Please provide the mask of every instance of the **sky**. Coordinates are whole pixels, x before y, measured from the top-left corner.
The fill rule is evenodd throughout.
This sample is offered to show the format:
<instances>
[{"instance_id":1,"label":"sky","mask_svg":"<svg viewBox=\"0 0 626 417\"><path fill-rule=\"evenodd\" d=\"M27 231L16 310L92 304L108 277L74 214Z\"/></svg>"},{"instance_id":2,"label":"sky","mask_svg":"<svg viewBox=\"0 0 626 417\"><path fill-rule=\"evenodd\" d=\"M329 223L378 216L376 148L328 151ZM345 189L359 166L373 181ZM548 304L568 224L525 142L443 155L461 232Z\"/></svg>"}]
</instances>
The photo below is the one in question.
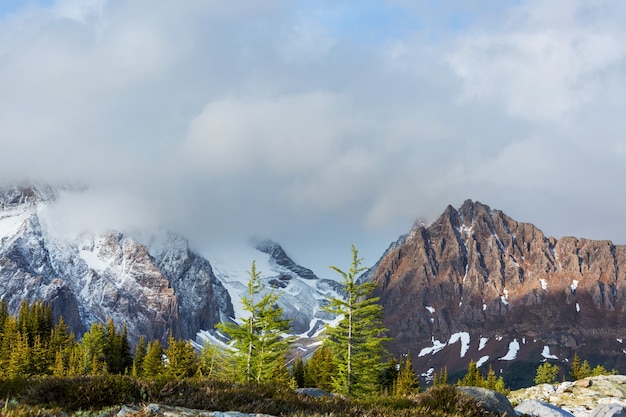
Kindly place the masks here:
<instances>
[{"instance_id":1,"label":"sky","mask_svg":"<svg viewBox=\"0 0 626 417\"><path fill-rule=\"evenodd\" d=\"M621 0L440 0L318 0L242 0L235 2L212 0L3 0L0 5L0 179L6 183L29 181L87 186L89 191L60 200L59 223L69 229L108 227L138 230L173 229L189 237L192 246L204 255L252 237L277 240L295 261L325 277L329 264L348 268L351 243L356 245L366 265L373 265L390 243L409 231L414 221L434 221L449 204L457 208L467 199L478 200L520 221L532 222L549 236L578 236L626 244L626 138L626 3Z\"/></svg>"}]
</instances>

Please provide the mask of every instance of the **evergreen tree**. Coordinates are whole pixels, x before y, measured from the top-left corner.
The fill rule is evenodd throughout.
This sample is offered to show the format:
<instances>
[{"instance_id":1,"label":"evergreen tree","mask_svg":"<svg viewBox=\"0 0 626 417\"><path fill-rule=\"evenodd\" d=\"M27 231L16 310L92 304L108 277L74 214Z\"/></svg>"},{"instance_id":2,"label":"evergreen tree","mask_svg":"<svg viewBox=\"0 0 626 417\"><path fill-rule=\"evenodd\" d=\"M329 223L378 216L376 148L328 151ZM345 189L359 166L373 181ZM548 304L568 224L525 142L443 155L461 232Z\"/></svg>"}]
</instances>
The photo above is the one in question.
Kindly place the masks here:
<instances>
[{"instance_id":1,"label":"evergreen tree","mask_svg":"<svg viewBox=\"0 0 626 417\"><path fill-rule=\"evenodd\" d=\"M434 375L433 384L435 386L443 385L447 385L449 384L447 367L442 368L439 373Z\"/></svg>"},{"instance_id":2,"label":"evergreen tree","mask_svg":"<svg viewBox=\"0 0 626 417\"><path fill-rule=\"evenodd\" d=\"M201 374L207 378L228 381L232 381L236 380L236 372L235 353L228 348L224 348L218 345L207 342L203 347L200 358Z\"/></svg>"},{"instance_id":3,"label":"evergreen tree","mask_svg":"<svg viewBox=\"0 0 626 417\"><path fill-rule=\"evenodd\" d=\"M167 350L164 352L167 359L167 365L165 369L165 374L172 377L179 378L190 377L195 375L198 369L198 357L193 347L189 341L176 340L170 331L170 333Z\"/></svg>"},{"instance_id":4,"label":"evergreen tree","mask_svg":"<svg viewBox=\"0 0 626 417\"><path fill-rule=\"evenodd\" d=\"M559 372L559 367L546 361L546 362L539 366L536 371L536 375L533 382L537 385L546 383L549 384L553 384L557 381L557 377Z\"/></svg>"},{"instance_id":5,"label":"evergreen tree","mask_svg":"<svg viewBox=\"0 0 626 417\"><path fill-rule=\"evenodd\" d=\"M154 340L152 343L148 343L147 348L146 355L143 361L143 376L146 378L153 378L163 374L164 372L163 356L164 352L162 346L158 340Z\"/></svg>"},{"instance_id":6,"label":"evergreen tree","mask_svg":"<svg viewBox=\"0 0 626 417\"><path fill-rule=\"evenodd\" d=\"M468 371L464 377L459 383L458 385L469 386L475 386L480 387L484 386L483 378L477 366L475 361L471 360L469 364Z\"/></svg>"},{"instance_id":7,"label":"evergreen tree","mask_svg":"<svg viewBox=\"0 0 626 417\"><path fill-rule=\"evenodd\" d=\"M591 368L587 360L581 361L580 357L579 357L576 352L572 361L572 369L570 375L574 380L578 380L583 379L591 375Z\"/></svg>"},{"instance_id":8,"label":"evergreen tree","mask_svg":"<svg viewBox=\"0 0 626 417\"><path fill-rule=\"evenodd\" d=\"M115 374L123 374L128 372L133 363L130 351L130 346L127 337L127 328L125 323L121 332L118 332L112 319L109 319L106 326L105 333L105 343L104 350L105 358L109 372Z\"/></svg>"},{"instance_id":9,"label":"evergreen tree","mask_svg":"<svg viewBox=\"0 0 626 417\"><path fill-rule=\"evenodd\" d=\"M401 362L396 385L396 395L402 396L406 396L418 393L420 389L419 380L413 368L410 351L408 352L405 360Z\"/></svg>"},{"instance_id":10,"label":"evergreen tree","mask_svg":"<svg viewBox=\"0 0 626 417\"><path fill-rule=\"evenodd\" d=\"M330 267L343 277L342 283L347 295L346 299L338 298L331 298L325 309L332 314L343 317L335 327L327 327L325 343L330 347L337 362L338 370L333 380L335 392L347 395L362 396L378 391L378 378L383 366L382 357L385 350L383 344L391 339L383 336L386 331L382 324L382 308L377 302L379 297L370 297L375 285L371 282L357 283L357 275L368 268L360 267L362 260L358 256L358 250L352 244L352 261L350 269L346 272L335 266Z\"/></svg>"},{"instance_id":11,"label":"evergreen tree","mask_svg":"<svg viewBox=\"0 0 626 417\"><path fill-rule=\"evenodd\" d=\"M283 336L290 329L290 320L282 318L283 310L276 305L279 295L271 291L263 295L264 286L260 280L260 272L257 272L254 260L249 272L250 278L247 287L247 293L242 299L243 309L249 313L248 318L244 318L241 325L233 323L221 323L216 326L230 338L235 349L235 357L240 379L246 382L254 381L258 382L275 381L279 378L284 379L288 374L285 364L285 355L293 338Z\"/></svg>"},{"instance_id":12,"label":"evergreen tree","mask_svg":"<svg viewBox=\"0 0 626 417\"><path fill-rule=\"evenodd\" d=\"M297 388L304 388L304 364L301 353L296 356L296 357L292 366L292 370L291 375L294 381Z\"/></svg>"},{"instance_id":13,"label":"evergreen tree","mask_svg":"<svg viewBox=\"0 0 626 417\"><path fill-rule=\"evenodd\" d=\"M19 376L29 377L30 375L31 360L30 351L27 334L20 332L11 349L7 371L7 376L10 378L15 378Z\"/></svg>"},{"instance_id":14,"label":"evergreen tree","mask_svg":"<svg viewBox=\"0 0 626 417\"><path fill-rule=\"evenodd\" d=\"M144 336L142 335L139 340L137 344L135 349L135 353L133 361L132 376L136 378L143 376L143 364L146 354L146 345Z\"/></svg>"},{"instance_id":15,"label":"evergreen tree","mask_svg":"<svg viewBox=\"0 0 626 417\"><path fill-rule=\"evenodd\" d=\"M91 326L89 331L83 335L81 342L79 342L81 358L81 372L86 375L101 375L107 373L107 367L105 351L106 338L104 326L100 323L93 323Z\"/></svg>"},{"instance_id":16,"label":"evergreen tree","mask_svg":"<svg viewBox=\"0 0 626 417\"><path fill-rule=\"evenodd\" d=\"M331 350L328 346L323 345L318 348L304 364L304 383L305 387L315 387L330 392L333 390L333 377L337 371L337 365Z\"/></svg>"}]
</instances>

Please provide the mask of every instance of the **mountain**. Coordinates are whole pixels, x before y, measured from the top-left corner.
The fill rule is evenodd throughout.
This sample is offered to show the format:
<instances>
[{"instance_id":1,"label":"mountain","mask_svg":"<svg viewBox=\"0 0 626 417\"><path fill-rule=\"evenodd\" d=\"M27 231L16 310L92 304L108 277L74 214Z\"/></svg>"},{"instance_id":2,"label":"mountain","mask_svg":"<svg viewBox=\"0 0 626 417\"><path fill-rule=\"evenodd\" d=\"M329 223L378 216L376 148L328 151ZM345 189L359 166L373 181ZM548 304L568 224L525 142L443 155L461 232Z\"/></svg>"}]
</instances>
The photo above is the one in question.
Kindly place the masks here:
<instances>
[{"instance_id":1,"label":"mountain","mask_svg":"<svg viewBox=\"0 0 626 417\"><path fill-rule=\"evenodd\" d=\"M398 355L411 351L415 368L427 380L446 366L451 375L468 367L469 361L473 360L483 367L491 365L513 386L527 384L527 380L518 380L520 369L532 378L539 362L548 359L567 363L575 353L591 362L626 371L626 275L626 247L609 242L567 237L559 239L548 237L534 225L515 221L499 210L493 210L481 203L468 200L458 210L450 206L429 226L418 224L391 246L365 278L379 284L376 292L385 311L384 322L394 340L390 350Z\"/></svg>"},{"instance_id":2,"label":"mountain","mask_svg":"<svg viewBox=\"0 0 626 417\"><path fill-rule=\"evenodd\" d=\"M293 332L304 337L312 336L321 329L323 323L333 319L321 310L327 295L337 295L342 290L335 281L319 279L312 271L293 262L279 244L268 240L259 241L237 253L233 264L233 254L212 258L218 266L215 271L210 261L191 249L186 238L174 232L150 233L148 238L139 239L121 231L111 230L100 232L86 231L76 236L66 236L55 231L51 208L66 194L86 191L79 188L56 188L44 185L25 184L0 189L0 296L6 298L11 313L16 314L22 301L44 300L50 303L55 318L62 317L79 338L95 322L105 322L110 318L120 327L126 324L130 341L134 344L142 334L149 340L156 339L166 343L170 330L175 336L202 342L218 322L234 320L246 315L240 306L240 299L246 288L251 261L258 258L263 267L262 279L267 291L274 290L282 293L279 303L293 323Z\"/></svg>"},{"instance_id":3,"label":"mountain","mask_svg":"<svg viewBox=\"0 0 626 417\"><path fill-rule=\"evenodd\" d=\"M233 314L227 292L214 275L208 262L192 251L184 238L172 235L166 245L162 245L159 251L149 253L147 247L128 235L114 230L99 234L87 231L72 239L51 234L47 210L65 190L47 186L23 185L0 190L0 293L8 302L10 311L15 314L22 300L32 301L39 299L50 302L55 318L61 315L78 337L87 330L90 324L97 321L103 322L112 317L119 327L126 323L131 340L135 341L142 335L149 339L166 339L170 331L180 337L193 338L199 330L213 326L221 320L223 314Z\"/></svg>"}]
</instances>

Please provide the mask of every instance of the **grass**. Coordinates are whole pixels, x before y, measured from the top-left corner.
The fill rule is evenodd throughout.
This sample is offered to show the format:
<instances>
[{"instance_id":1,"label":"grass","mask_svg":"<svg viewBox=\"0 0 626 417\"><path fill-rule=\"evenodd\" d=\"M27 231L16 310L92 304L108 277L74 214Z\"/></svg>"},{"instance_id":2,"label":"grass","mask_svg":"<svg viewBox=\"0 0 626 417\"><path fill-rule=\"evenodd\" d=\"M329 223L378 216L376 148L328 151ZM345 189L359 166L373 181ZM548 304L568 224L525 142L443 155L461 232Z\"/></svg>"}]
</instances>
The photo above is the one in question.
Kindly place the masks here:
<instances>
[{"instance_id":1,"label":"grass","mask_svg":"<svg viewBox=\"0 0 626 417\"><path fill-rule=\"evenodd\" d=\"M447 417L451 416L486 417L493 415L483 411L474 400L456 391L453 386L438 386L409 398L374 396L360 400L337 397L315 398L299 395L287 388L269 384L243 385L204 379L167 379L139 380L127 377L110 375L106 376L71 378L39 378L30 380L0 381L0 398L7 398L1 416L25 416L54 417L64 415L62 411L78 417L103 417L114 416L123 404L140 404L155 403L172 406L213 411L236 410L245 413L259 413L289 417L415 417L420 416Z\"/></svg>"}]
</instances>

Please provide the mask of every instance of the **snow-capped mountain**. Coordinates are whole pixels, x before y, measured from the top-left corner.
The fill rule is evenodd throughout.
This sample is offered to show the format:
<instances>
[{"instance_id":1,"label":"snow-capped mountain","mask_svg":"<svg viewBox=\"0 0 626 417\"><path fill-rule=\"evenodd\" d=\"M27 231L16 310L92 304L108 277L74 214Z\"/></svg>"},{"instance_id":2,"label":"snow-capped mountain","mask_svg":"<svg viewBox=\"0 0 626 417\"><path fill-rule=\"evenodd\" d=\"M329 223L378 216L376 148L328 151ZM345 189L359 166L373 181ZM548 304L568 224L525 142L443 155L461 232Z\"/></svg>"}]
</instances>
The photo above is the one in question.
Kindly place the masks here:
<instances>
[{"instance_id":1,"label":"snow-capped mountain","mask_svg":"<svg viewBox=\"0 0 626 417\"><path fill-rule=\"evenodd\" d=\"M318 278L311 270L296 264L285 252L279 244L270 240L252 241L249 246L229 249L230 253L216 253L211 260L216 275L230 293L237 318L247 317L247 313L242 308L240 300L247 290L247 284L252 261L254 261L264 287L264 291L278 291L281 295L277 304L284 310L284 316L292 320L292 333L304 337L312 337L322 329L324 324L334 318L322 310L328 297L343 296L341 286L337 281Z\"/></svg>"},{"instance_id":2,"label":"snow-capped mountain","mask_svg":"<svg viewBox=\"0 0 626 417\"><path fill-rule=\"evenodd\" d=\"M135 342L142 335L149 339L167 340L170 330L175 336L202 341L218 322L243 317L240 300L249 278L248 273L252 260L256 261L267 291L273 290L281 292L279 303L288 318L292 319L294 334L305 336L315 334L330 317L321 310L327 295L336 295L341 288L335 281L319 279L313 272L294 263L277 243L262 240L252 246L237 248L242 252L217 254L209 261L190 248L187 239L173 232L155 232L148 238L138 238L116 230L101 232L85 231L73 237L57 233L52 222L51 209L65 192L83 192L79 189L66 189L35 185L23 185L0 189L0 295L8 301L11 314L15 314L22 300L44 300L50 303L55 317L62 316L79 337L94 321L104 322L112 317L117 326L126 324L131 342Z\"/></svg>"}]
</instances>

